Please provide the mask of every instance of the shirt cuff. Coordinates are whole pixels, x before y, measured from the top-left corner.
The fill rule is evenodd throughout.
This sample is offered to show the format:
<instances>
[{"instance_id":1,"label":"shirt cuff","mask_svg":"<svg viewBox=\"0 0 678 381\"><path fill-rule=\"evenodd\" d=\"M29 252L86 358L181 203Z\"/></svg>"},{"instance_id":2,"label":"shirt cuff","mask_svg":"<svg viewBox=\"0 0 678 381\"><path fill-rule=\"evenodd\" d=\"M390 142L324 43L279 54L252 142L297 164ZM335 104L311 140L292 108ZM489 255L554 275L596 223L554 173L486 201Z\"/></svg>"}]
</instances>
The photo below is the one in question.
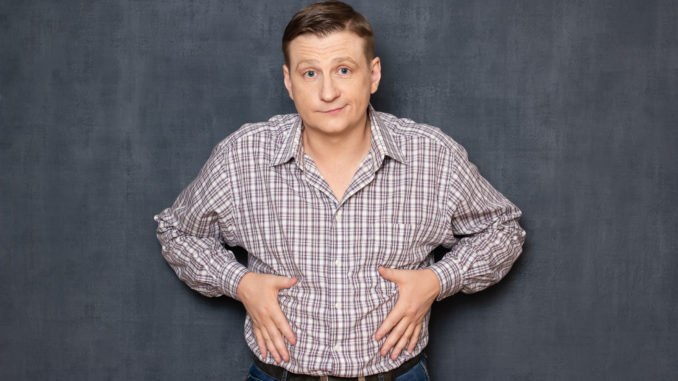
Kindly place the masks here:
<instances>
[{"instance_id":1,"label":"shirt cuff","mask_svg":"<svg viewBox=\"0 0 678 381\"><path fill-rule=\"evenodd\" d=\"M235 260L228 263L222 273L222 292L226 295L240 302L240 300L237 294L237 289L240 282L244 275L248 272L247 268Z\"/></svg>"},{"instance_id":2,"label":"shirt cuff","mask_svg":"<svg viewBox=\"0 0 678 381\"><path fill-rule=\"evenodd\" d=\"M439 301L460 291L462 287L462 276L459 268L451 258L444 258L428 267L436 274L440 282L440 292L435 301Z\"/></svg>"}]
</instances>

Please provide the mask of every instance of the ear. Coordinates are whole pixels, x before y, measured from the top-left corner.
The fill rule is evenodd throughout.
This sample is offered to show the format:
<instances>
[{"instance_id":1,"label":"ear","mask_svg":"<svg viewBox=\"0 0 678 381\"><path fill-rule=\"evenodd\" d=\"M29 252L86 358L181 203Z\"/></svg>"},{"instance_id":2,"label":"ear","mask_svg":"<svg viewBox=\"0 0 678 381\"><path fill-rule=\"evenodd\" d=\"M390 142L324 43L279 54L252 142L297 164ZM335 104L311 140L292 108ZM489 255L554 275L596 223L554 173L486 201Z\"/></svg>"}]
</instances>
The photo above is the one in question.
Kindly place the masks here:
<instances>
[{"instance_id":1,"label":"ear","mask_svg":"<svg viewBox=\"0 0 678 381\"><path fill-rule=\"evenodd\" d=\"M284 79L284 83L289 95L292 100L294 100L293 96L292 87L290 76L290 73L288 68L285 64L281 67L283 68Z\"/></svg>"},{"instance_id":2,"label":"ear","mask_svg":"<svg viewBox=\"0 0 678 381\"><path fill-rule=\"evenodd\" d=\"M381 66L379 57L374 57L370 63L371 94L373 94L377 91L378 87L381 77Z\"/></svg>"}]
</instances>

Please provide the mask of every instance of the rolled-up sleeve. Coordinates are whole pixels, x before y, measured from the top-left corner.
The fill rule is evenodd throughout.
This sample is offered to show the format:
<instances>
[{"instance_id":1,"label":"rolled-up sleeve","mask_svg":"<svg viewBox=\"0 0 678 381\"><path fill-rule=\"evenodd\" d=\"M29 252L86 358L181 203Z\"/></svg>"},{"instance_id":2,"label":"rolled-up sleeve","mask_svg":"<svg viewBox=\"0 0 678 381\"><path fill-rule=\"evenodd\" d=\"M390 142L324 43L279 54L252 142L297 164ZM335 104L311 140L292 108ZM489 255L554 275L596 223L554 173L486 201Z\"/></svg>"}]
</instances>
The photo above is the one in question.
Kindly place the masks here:
<instances>
[{"instance_id":1,"label":"rolled-up sleeve","mask_svg":"<svg viewBox=\"0 0 678 381\"><path fill-rule=\"evenodd\" d=\"M461 145L454 143L453 164L448 172L445 188L446 203L445 207L456 242L449 252L439 261L430 266L440 280L441 288L437 300L441 300L458 292L469 293L478 292L496 283L506 275L521 252L526 234L518 222L522 212L480 175L475 165L468 161L467 153Z\"/></svg>"},{"instance_id":2,"label":"rolled-up sleeve","mask_svg":"<svg viewBox=\"0 0 678 381\"><path fill-rule=\"evenodd\" d=\"M153 217L158 223L156 234L162 249L162 255L180 279L193 289L206 296L212 297L226 295L237 300L237 286L248 270L237 261L233 253L225 248L223 243L228 242L227 238L232 238L233 227L232 214L232 203L230 187L231 178L229 173L224 141L214 148L208 160L190 185L182 191L172 206Z\"/></svg>"}]
</instances>

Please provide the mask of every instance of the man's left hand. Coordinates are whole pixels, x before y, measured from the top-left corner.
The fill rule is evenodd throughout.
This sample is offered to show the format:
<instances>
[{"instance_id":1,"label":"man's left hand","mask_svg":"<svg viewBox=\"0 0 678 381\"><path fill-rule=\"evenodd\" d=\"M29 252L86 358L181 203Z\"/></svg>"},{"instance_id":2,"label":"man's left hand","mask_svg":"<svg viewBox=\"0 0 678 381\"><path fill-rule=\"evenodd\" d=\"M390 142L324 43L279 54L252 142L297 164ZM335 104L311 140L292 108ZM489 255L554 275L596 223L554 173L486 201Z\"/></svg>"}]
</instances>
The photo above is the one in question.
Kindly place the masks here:
<instances>
[{"instance_id":1,"label":"man's left hand","mask_svg":"<svg viewBox=\"0 0 678 381\"><path fill-rule=\"evenodd\" d=\"M395 360L406 346L409 353L413 351L418 341L423 320L440 291L440 283L436 274L431 269L417 270L408 270L390 269L379 266L379 272L382 277L397 284L399 296L397 302L375 334L375 340L378 341L388 334L387 338L380 349L380 354L385 357L391 350L391 359Z\"/></svg>"}]
</instances>

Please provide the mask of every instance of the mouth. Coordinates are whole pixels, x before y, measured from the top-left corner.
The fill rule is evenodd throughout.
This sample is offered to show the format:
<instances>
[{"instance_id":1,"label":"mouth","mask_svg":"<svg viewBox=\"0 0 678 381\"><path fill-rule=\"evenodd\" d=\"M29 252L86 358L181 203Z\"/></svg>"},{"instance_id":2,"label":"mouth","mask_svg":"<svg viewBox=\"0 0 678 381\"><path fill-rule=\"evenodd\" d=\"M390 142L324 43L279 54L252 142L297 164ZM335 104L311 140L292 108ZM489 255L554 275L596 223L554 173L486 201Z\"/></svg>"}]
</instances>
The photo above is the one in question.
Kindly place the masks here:
<instances>
[{"instance_id":1,"label":"mouth","mask_svg":"<svg viewBox=\"0 0 678 381\"><path fill-rule=\"evenodd\" d=\"M342 111L343 110L345 106L342 106L342 107L329 110L322 112L325 114L331 115L336 114Z\"/></svg>"}]
</instances>

